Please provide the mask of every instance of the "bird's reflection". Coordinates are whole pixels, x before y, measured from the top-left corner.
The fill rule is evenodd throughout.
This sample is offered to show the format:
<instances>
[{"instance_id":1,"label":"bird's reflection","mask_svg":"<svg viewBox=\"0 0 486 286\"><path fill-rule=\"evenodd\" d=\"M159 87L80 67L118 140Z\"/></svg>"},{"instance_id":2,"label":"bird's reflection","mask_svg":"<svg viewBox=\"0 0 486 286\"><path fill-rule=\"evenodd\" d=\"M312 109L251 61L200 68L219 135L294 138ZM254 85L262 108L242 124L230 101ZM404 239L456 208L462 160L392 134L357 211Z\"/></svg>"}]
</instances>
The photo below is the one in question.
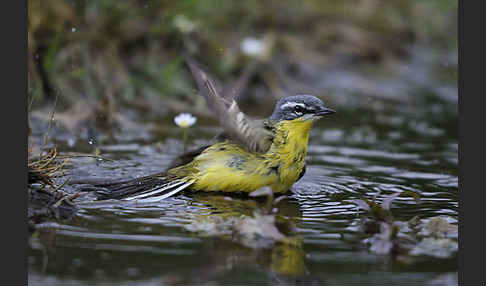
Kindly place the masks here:
<instances>
[{"instance_id":1,"label":"bird's reflection","mask_svg":"<svg viewBox=\"0 0 486 286\"><path fill-rule=\"evenodd\" d=\"M213 257L212 261L217 264L233 261L245 262L245 264L264 266L274 275L297 277L306 275L305 256L302 246L302 240L295 231L302 217L298 201L288 196L274 197L273 196L252 198L245 196L233 196L196 193L192 195L192 204L199 206L200 210L192 219L192 224L187 229L196 232L200 235L217 237L236 243L230 244L222 244L219 250L211 249ZM229 265L224 265L224 269L233 268ZM216 267L212 269L221 269L221 267Z\"/></svg>"}]
</instances>

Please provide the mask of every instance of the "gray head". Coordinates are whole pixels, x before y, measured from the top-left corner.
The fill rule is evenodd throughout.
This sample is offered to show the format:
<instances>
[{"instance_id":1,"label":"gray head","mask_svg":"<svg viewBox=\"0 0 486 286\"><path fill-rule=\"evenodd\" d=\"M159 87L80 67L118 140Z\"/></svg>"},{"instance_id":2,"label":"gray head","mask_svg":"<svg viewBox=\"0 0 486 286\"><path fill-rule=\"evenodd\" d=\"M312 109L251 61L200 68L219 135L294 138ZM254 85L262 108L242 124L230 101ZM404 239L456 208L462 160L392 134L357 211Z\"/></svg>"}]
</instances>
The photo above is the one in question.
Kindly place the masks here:
<instances>
[{"instance_id":1,"label":"gray head","mask_svg":"<svg viewBox=\"0 0 486 286\"><path fill-rule=\"evenodd\" d=\"M269 120L277 121L286 120L292 120L300 117L305 120L316 120L322 117L322 116L335 113L335 111L324 106L324 104L321 100L314 96L310 95L297 95L293 96L290 96L279 100L277 103L274 111Z\"/></svg>"}]
</instances>

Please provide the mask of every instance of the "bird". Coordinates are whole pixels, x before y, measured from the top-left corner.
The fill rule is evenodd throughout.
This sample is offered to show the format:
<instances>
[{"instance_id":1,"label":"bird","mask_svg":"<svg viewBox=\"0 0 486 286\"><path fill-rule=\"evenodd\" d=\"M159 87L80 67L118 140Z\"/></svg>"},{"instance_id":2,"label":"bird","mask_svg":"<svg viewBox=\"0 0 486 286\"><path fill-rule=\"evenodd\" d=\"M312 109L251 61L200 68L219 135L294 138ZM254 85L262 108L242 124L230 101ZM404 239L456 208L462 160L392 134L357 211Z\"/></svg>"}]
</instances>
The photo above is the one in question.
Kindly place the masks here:
<instances>
[{"instance_id":1,"label":"bird","mask_svg":"<svg viewBox=\"0 0 486 286\"><path fill-rule=\"evenodd\" d=\"M207 105L217 116L223 131L216 138L216 143L206 145L186 153L175 159L166 171L138 178L98 184L96 194L98 200L114 199L131 200L142 202L156 202L174 195L184 190L233 193L250 193L261 188L267 187L275 194L287 193L293 184L304 175L306 168L305 160L311 127L315 121L336 111L325 106L322 100L312 95L300 94L285 97L278 100L270 117L263 119L253 119L241 111L235 99L235 94L229 93L222 94L221 89L210 75L194 59L186 58L186 62L201 94L205 97Z\"/></svg>"}]
</instances>

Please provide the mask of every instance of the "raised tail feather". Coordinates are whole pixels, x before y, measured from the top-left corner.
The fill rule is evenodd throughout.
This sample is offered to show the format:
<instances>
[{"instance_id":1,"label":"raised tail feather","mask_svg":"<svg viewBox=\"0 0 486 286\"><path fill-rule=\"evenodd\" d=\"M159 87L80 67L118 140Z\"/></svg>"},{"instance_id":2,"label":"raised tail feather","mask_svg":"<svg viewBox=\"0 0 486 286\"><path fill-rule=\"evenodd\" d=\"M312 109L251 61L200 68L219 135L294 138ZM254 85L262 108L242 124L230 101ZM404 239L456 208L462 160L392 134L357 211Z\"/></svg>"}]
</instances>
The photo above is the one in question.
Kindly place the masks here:
<instances>
[{"instance_id":1,"label":"raised tail feather","mask_svg":"<svg viewBox=\"0 0 486 286\"><path fill-rule=\"evenodd\" d=\"M136 200L139 202L153 202L165 199L185 189L195 182L192 180L186 180L182 179L176 180L167 180L166 177L160 176L148 176L129 180L128 180L96 185L98 189L95 193L98 200L114 199L131 200Z\"/></svg>"}]
</instances>

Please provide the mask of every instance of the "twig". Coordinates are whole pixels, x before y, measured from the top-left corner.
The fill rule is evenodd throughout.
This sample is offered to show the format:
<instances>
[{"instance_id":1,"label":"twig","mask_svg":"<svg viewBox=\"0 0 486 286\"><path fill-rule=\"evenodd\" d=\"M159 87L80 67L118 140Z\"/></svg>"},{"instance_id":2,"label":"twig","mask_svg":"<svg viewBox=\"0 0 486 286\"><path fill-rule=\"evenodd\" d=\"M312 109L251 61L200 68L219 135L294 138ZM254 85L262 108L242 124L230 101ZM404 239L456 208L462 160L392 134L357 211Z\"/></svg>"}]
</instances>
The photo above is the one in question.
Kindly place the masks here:
<instances>
[{"instance_id":1,"label":"twig","mask_svg":"<svg viewBox=\"0 0 486 286\"><path fill-rule=\"evenodd\" d=\"M67 200L71 200L76 198L80 196L80 193L74 193L76 194L68 195L63 197L54 204L53 207L58 208L62 203L63 202Z\"/></svg>"},{"instance_id":2,"label":"twig","mask_svg":"<svg viewBox=\"0 0 486 286\"><path fill-rule=\"evenodd\" d=\"M58 191L60 189L72 178L70 177L67 179L60 185L56 188L55 187L54 192Z\"/></svg>"},{"instance_id":3,"label":"twig","mask_svg":"<svg viewBox=\"0 0 486 286\"><path fill-rule=\"evenodd\" d=\"M47 143L48 138L51 128L54 117L55 110L57 103L58 98L58 94L56 93L55 101L54 104L53 108L51 112L50 119L48 124L48 128L44 137L43 143L40 149L40 159L38 160L42 160L42 155L43 151L42 151Z\"/></svg>"},{"instance_id":4,"label":"twig","mask_svg":"<svg viewBox=\"0 0 486 286\"><path fill-rule=\"evenodd\" d=\"M115 162L115 160L109 159L98 155L82 154L71 154L67 155L59 155L60 158L67 158L67 159L75 157L90 157L104 160L108 161Z\"/></svg>"}]
</instances>

